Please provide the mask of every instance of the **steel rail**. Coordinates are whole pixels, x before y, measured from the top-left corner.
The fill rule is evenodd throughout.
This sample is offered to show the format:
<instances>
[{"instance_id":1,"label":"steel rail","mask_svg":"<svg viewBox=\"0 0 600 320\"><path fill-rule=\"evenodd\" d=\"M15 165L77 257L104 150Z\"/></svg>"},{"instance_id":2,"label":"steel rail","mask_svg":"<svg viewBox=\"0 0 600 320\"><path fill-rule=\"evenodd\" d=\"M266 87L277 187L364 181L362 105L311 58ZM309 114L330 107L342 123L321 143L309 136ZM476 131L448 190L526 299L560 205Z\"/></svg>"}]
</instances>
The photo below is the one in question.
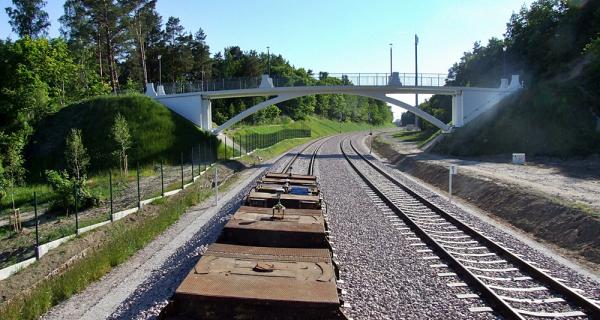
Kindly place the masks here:
<instances>
[{"instance_id":1,"label":"steel rail","mask_svg":"<svg viewBox=\"0 0 600 320\"><path fill-rule=\"evenodd\" d=\"M350 146L355 153L373 169L414 198L429 209L441 216L465 233L485 245L489 249L503 257L551 289L565 297L567 301L587 311L587 316L593 319L600 319L600 307L588 298L571 289L546 273L514 254L504 247L498 244L439 207L404 185L396 178L377 166L358 151L350 141ZM439 249L445 257L448 256L453 266L469 278L476 288L489 300L490 304L497 306L502 313L513 318L524 319L522 315L504 301L444 249L441 245L415 224L411 218L405 215L403 211L394 204L372 183L358 169L350 160L340 144L343 154L353 168L367 183L371 187L377 189L376 193L398 213L399 212L404 220L426 239L430 240L432 245Z\"/></svg>"},{"instance_id":2,"label":"steel rail","mask_svg":"<svg viewBox=\"0 0 600 320\"><path fill-rule=\"evenodd\" d=\"M296 160L300 154L301 154L308 148L317 142L325 138L321 138L313 141L308 144L294 155L288 162L284 167L281 172L281 173L285 173L289 171L290 170L292 165Z\"/></svg>"},{"instance_id":3,"label":"steel rail","mask_svg":"<svg viewBox=\"0 0 600 320\"><path fill-rule=\"evenodd\" d=\"M308 169L308 175L313 175L314 173L314 168L316 160L317 155L321 148L329 138L325 138L327 139L323 139L323 140L319 146L315 149L311 157Z\"/></svg>"}]
</instances>

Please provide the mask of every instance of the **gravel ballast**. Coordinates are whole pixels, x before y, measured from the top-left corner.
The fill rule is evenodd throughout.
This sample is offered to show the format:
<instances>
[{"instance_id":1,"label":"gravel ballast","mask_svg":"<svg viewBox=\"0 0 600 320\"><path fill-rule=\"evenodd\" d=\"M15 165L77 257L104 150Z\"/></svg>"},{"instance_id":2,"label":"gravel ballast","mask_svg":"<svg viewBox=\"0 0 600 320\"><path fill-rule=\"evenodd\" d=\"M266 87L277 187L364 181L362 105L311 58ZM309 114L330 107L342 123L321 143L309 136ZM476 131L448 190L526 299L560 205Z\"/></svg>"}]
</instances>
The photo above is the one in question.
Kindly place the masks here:
<instances>
[{"instance_id":1,"label":"gravel ballast","mask_svg":"<svg viewBox=\"0 0 600 320\"><path fill-rule=\"evenodd\" d=\"M600 299L600 283L593 279L581 273L579 269L572 269L548 255L549 251L539 244L534 248L499 228L503 228L503 225L495 225L489 224L490 220L484 221L480 219L481 215L475 212L471 212L455 205L449 203L446 198L428 188L425 187L401 172L385 165L377 160L374 160L376 164L387 172L392 174L408 187L431 200L438 206L452 214L459 219L463 221L467 221L473 227L479 229L482 233L518 253L523 255L523 259L529 261L542 268L548 270L547 273L556 278L563 279L563 283L572 288L579 289L583 295L597 301ZM356 135L353 139L355 147L363 154L367 154L368 150L364 144L364 135Z\"/></svg>"},{"instance_id":2,"label":"gravel ballast","mask_svg":"<svg viewBox=\"0 0 600 320\"><path fill-rule=\"evenodd\" d=\"M342 299L351 306L343 310L347 315L356 319L487 319L495 317L488 313L472 313L467 309L473 305L473 300L467 301L456 298L456 293L473 293L466 290L457 290L447 286L448 279L436 276L439 271L429 266L440 262L437 260L423 260L432 253L417 252L421 249L410 245L415 241L407 240L407 236L402 234L385 215L369 196L363 183L348 165L339 150L340 138L336 137L326 142L320 151L316 171L327 206L328 220L337 261L340 265L342 279L344 283L340 285L345 291Z\"/></svg>"}]
</instances>

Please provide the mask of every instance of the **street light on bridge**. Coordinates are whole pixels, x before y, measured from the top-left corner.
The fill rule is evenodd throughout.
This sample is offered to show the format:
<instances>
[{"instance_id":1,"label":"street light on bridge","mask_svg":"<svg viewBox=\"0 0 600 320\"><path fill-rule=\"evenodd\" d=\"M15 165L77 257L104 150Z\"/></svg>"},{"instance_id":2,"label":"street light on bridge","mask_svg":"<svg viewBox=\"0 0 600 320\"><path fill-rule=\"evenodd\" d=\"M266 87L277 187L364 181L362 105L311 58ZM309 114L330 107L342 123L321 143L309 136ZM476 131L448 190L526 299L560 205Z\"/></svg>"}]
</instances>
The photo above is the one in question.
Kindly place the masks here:
<instances>
[{"instance_id":1,"label":"street light on bridge","mask_svg":"<svg viewBox=\"0 0 600 320\"><path fill-rule=\"evenodd\" d=\"M158 55L159 67L159 85L162 85L162 76L161 65L161 61L162 55Z\"/></svg>"},{"instance_id":2,"label":"street light on bridge","mask_svg":"<svg viewBox=\"0 0 600 320\"><path fill-rule=\"evenodd\" d=\"M416 33L415 36L415 83L415 87L419 86L418 81L418 45L419 39ZM415 106L418 110L419 106L418 98L418 94L416 91L415 94ZM419 120L416 114L415 115L415 127L419 129Z\"/></svg>"},{"instance_id":3,"label":"street light on bridge","mask_svg":"<svg viewBox=\"0 0 600 320\"><path fill-rule=\"evenodd\" d=\"M267 46L268 62L268 73L269 77L271 76L270 61L270 48L271 47Z\"/></svg>"},{"instance_id":4,"label":"street light on bridge","mask_svg":"<svg viewBox=\"0 0 600 320\"><path fill-rule=\"evenodd\" d=\"M392 48L393 44L391 43L389 43L390 55L390 79L391 79L393 71L392 70Z\"/></svg>"}]
</instances>

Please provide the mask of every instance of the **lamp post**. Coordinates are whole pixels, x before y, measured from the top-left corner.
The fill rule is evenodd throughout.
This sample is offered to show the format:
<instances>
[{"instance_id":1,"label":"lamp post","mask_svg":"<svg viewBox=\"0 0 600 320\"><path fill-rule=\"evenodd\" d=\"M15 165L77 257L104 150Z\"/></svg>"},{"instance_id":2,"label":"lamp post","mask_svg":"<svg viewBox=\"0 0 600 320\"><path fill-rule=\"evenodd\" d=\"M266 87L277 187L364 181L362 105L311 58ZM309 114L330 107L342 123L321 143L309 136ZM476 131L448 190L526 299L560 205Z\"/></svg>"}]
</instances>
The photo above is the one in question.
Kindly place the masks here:
<instances>
[{"instance_id":1,"label":"lamp post","mask_svg":"<svg viewBox=\"0 0 600 320\"><path fill-rule=\"evenodd\" d=\"M270 48L271 47L267 46L268 62L268 74L270 78L271 75L270 59Z\"/></svg>"},{"instance_id":2,"label":"lamp post","mask_svg":"<svg viewBox=\"0 0 600 320\"><path fill-rule=\"evenodd\" d=\"M418 85L418 42L419 40L417 35L415 33L415 87L419 86ZM415 106L418 110L419 107L418 98L418 94L419 93L415 92ZM415 127L419 129L419 120L416 114L415 115Z\"/></svg>"},{"instance_id":3,"label":"lamp post","mask_svg":"<svg viewBox=\"0 0 600 320\"><path fill-rule=\"evenodd\" d=\"M505 46L504 45L502 49L503 51L503 65L502 78L505 78L506 76L506 53L507 47Z\"/></svg>"},{"instance_id":4,"label":"lamp post","mask_svg":"<svg viewBox=\"0 0 600 320\"><path fill-rule=\"evenodd\" d=\"M391 81L392 74L393 70L392 72L392 43L389 43L390 55L390 79Z\"/></svg>"},{"instance_id":5,"label":"lamp post","mask_svg":"<svg viewBox=\"0 0 600 320\"><path fill-rule=\"evenodd\" d=\"M162 85L162 74L161 61L162 55L158 55L159 67L159 85Z\"/></svg>"}]
</instances>

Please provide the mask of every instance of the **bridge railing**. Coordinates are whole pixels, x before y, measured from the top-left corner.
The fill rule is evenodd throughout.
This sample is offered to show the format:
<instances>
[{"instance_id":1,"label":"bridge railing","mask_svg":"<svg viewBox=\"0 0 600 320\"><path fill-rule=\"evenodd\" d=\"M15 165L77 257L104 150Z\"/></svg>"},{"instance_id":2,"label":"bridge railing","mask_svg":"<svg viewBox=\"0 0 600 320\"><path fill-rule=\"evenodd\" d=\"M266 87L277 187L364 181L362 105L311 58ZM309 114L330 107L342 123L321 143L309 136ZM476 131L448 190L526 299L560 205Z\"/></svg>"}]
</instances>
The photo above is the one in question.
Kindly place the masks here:
<instances>
[{"instance_id":1,"label":"bridge railing","mask_svg":"<svg viewBox=\"0 0 600 320\"><path fill-rule=\"evenodd\" d=\"M272 76L273 86L278 87L321 86L333 85L380 86L388 85L390 78L389 73L323 73L307 78L293 75L291 76ZM166 94L173 94L193 92L247 89L259 88L261 81L261 77L239 77L237 78L227 78L215 80L177 82L164 84L164 89ZM417 78L413 73L398 73L398 79L403 86L444 86L448 78L446 74L436 73L419 73Z\"/></svg>"}]
</instances>

